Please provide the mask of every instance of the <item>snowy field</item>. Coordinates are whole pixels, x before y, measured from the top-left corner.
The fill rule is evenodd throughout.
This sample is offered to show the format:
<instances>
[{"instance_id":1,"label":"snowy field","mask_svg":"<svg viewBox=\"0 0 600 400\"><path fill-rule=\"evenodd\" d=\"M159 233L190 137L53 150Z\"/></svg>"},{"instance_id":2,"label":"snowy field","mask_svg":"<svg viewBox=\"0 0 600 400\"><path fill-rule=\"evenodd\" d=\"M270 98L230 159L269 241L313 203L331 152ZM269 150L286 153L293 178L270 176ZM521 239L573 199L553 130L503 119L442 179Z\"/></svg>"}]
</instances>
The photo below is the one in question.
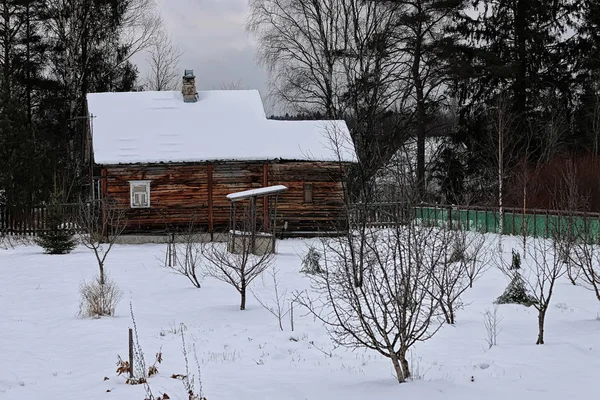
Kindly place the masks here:
<instances>
[{"instance_id":1,"label":"snowy field","mask_svg":"<svg viewBox=\"0 0 600 400\"><path fill-rule=\"evenodd\" d=\"M295 329L292 333L287 320L281 333L276 320L249 294L247 311L239 311L239 294L231 287L207 277L201 289L194 289L184 277L174 275L160 265L164 250L162 245L116 246L108 256L106 268L125 294L114 318L78 319L79 283L96 275L97 267L92 253L81 247L66 256L44 255L38 246L30 246L0 251L0 399L31 400L59 399L64 400L99 399L144 400L144 387L125 384L125 379L116 375L117 354L127 358L128 328L132 326L128 303L133 304L140 342L148 365L161 347L164 360L149 382L155 397L165 392L173 399L187 399L181 381L170 378L172 374L185 374L185 365L179 332L172 332L184 323L191 373L198 373L191 349L194 343L201 368L203 391L208 400L273 400L277 399L318 400L412 399L507 400L591 399L598 396L597 382L600 365L600 304L591 292L571 285L565 276L559 283L547 316L545 345L536 346L537 314L534 309L515 305L499 306L503 319L497 347L487 350L483 313L505 289L508 278L492 267L464 296L466 307L458 313L456 326L444 326L432 340L416 345L411 355L412 370L417 379L401 385L395 379L391 362L371 351L334 348L322 325L298 308L295 314ZM276 260L281 288L290 292L309 288L309 280L301 272L301 255L306 252L306 242L299 240L280 241ZM265 298L272 297L271 280L266 276L255 281L255 291ZM507 251L519 244L508 237L504 242Z\"/></svg>"}]
</instances>

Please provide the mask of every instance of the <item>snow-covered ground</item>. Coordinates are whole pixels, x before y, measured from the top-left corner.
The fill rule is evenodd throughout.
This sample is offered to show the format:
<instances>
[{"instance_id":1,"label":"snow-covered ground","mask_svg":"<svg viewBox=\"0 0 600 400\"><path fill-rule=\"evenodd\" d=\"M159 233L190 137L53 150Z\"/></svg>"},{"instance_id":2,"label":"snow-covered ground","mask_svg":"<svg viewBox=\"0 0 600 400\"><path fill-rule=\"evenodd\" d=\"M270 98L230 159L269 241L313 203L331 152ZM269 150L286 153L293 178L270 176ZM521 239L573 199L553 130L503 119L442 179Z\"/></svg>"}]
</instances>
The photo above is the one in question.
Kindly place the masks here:
<instances>
[{"instance_id":1,"label":"snow-covered ground","mask_svg":"<svg viewBox=\"0 0 600 400\"><path fill-rule=\"evenodd\" d=\"M600 368L600 304L590 292L561 279L547 317L545 345L536 346L537 324L535 309L503 304L499 309L503 319L497 346L488 351L482 314L504 290L508 281L498 270L490 269L464 297L466 307L458 313L456 326L445 326L429 341L416 346L411 354L413 371L420 379L399 386L395 379L390 361L371 351L335 348L320 323L297 308L295 315L295 331L291 332L286 320L284 333L280 331L276 319L249 295L247 311L238 311L239 294L231 287L207 277L201 289L194 289L184 277L171 274L160 265L164 247L160 245L116 246L108 256L107 269L124 293L115 318L83 319L77 317L79 283L95 275L97 268L92 254L83 247L66 256L44 255L39 247L32 246L0 251L0 399L30 400L61 399L87 399L144 400L144 387L127 385L115 372L117 355L127 358L128 328L132 326L128 304L133 303L140 342L148 364L161 347L164 360L158 367L160 373L149 381L155 396L167 391L171 399L186 399L181 381L170 378L172 374L185 374L180 335L171 331L184 323L191 373L197 372L191 349L194 343L201 368L204 395L210 400L241 400L296 399L300 400L409 399L508 400L590 399L599 396L596 381ZM281 288L290 291L307 289L310 281L300 273L300 255L306 252L306 242L299 240L280 241L277 263ZM264 299L272 296L271 280L266 276L256 282L256 290ZM505 250L519 246L515 240L507 237L504 241Z\"/></svg>"}]
</instances>

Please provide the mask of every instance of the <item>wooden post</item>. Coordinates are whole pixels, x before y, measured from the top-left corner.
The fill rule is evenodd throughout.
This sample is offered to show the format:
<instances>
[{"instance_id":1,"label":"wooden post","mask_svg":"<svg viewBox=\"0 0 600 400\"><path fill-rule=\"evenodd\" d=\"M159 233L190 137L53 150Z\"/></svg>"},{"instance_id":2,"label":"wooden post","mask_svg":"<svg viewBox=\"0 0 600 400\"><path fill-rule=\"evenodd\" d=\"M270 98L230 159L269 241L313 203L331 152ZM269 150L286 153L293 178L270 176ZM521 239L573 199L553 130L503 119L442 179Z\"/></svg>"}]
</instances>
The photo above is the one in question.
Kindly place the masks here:
<instances>
[{"instance_id":1,"label":"wooden post","mask_svg":"<svg viewBox=\"0 0 600 400\"><path fill-rule=\"evenodd\" d=\"M129 343L128 341L129 356L130 378L133 379L134 377L134 369L133 364L134 360L133 341L133 331L130 327L128 331L129 335Z\"/></svg>"},{"instance_id":2,"label":"wooden post","mask_svg":"<svg viewBox=\"0 0 600 400\"><path fill-rule=\"evenodd\" d=\"M107 171L104 167L101 172L101 193L102 217L102 237L108 237L108 230L107 211L105 205L105 201L107 194Z\"/></svg>"},{"instance_id":3,"label":"wooden post","mask_svg":"<svg viewBox=\"0 0 600 400\"><path fill-rule=\"evenodd\" d=\"M291 331L294 331L294 307L293 302L294 301L290 302L290 321Z\"/></svg>"},{"instance_id":4,"label":"wooden post","mask_svg":"<svg viewBox=\"0 0 600 400\"><path fill-rule=\"evenodd\" d=\"M213 166L209 164L207 168L208 190L208 215L209 231L212 242L213 240L214 225L213 204Z\"/></svg>"},{"instance_id":5,"label":"wooden post","mask_svg":"<svg viewBox=\"0 0 600 400\"><path fill-rule=\"evenodd\" d=\"M265 232L269 232L269 200L268 196L265 195L263 198L263 227ZM264 164L263 167L263 187L267 187L269 183L268 180L268 164Z\"/></svg>"},{"instance_id":6,"label":"wooden post","mask_svg":"<svg viewBox=\"0 0 600 400\"><path fill-rule=\"evenodd\" d=\"M250 246L250 251L253 255L256 251L255 246L255 240L257 228L256 225L256 218L257 211L256 202L256 196L250 196L250 213L249 217L250 221L250 227L249 225L251 237Z\"/></svg>"}]
</instances>

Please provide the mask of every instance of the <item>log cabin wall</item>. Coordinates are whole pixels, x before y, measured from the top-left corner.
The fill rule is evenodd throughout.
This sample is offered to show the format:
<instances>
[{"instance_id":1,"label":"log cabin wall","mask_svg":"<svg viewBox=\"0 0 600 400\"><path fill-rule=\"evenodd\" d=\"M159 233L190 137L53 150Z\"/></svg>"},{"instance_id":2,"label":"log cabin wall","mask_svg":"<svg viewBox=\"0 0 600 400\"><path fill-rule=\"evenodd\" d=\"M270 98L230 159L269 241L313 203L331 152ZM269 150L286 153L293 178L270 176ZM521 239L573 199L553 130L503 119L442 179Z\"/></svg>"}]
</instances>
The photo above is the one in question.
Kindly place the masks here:
<instances>
[{"instance_id":1,"label":"log cabin wall","mask_svg":"<svg viewBox=\"0 0 600 400\"><path fill-rule=\"evenodd\" d=\"M226 199L227 194L248 189L281 184L290 189L279 196L277 210L279 231L287 220L287 232L327 230L332 231L343 214L343 189L339 164L322 162L282 162L231 162L215 163L124 165L104 167L103 176L103 194L115 199L121 207L126 208L129 232L160 232L183 228L193 219L197 227L205 231L220 231L227 229L229 222L230 202ZM150 180L150 208L130 208L130 180ZM312 184L311 201L305 202L305 184ZM258 198L259 210L264 210L264 199Z\"/></svg>"},{"instance_id":2,"label":"log cabin wall","mask_svg":"<svg viewBox=\"0 0 600 400\"><path fill-rule=\"evenodd\" d=\"M340 220L343 216L344 207L342 177L339 164L335 163L315 162L283 162L269 165L269 185L276 185L281 184L288 187L288 191L279 196L277 211L279 217L277 221L288 221L288 231L333 231L338 227ZM312 187L312 201L305 201L305 187L309 183Z\"/></svg>"}]
</instances>

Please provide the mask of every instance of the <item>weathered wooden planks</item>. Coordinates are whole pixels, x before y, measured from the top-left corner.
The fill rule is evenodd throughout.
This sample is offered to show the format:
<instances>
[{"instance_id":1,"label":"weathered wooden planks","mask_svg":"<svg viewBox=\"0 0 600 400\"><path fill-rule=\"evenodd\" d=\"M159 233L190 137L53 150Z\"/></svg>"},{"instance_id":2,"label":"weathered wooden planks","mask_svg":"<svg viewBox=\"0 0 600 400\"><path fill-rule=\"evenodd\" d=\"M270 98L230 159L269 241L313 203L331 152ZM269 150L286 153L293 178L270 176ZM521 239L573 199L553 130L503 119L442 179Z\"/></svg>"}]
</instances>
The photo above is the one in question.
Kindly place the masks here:
<instances>
[{"instance_id":1,"label":"weathered wooden planks","mask_svg":"<svg viewBox=\"0 0 600 400\"><path fill-rule=\"evenodd\" d=\"M287 186L289 190L278 197L278 227L282 228L287 220L287 231L302 231L331 230L343 214L343 187L340 181L342 173L340 164L321 162L281 162L240 162L180 164L157 164L108 166L103 169L102 193L115 199L120 206L127 209L128 231L158 231L185 227L191 219L200 228L209 232L226 229L229 223L230 203L226 198L227 194L248 189L280 184ZM150 180L150 208L130 209L130 180ZM268 200L259 197L256 204L262 212L263 226L268 229ZM305 202L304 191L305 182L312 184L312 202Z\"/></svg>"}]
</instances>

